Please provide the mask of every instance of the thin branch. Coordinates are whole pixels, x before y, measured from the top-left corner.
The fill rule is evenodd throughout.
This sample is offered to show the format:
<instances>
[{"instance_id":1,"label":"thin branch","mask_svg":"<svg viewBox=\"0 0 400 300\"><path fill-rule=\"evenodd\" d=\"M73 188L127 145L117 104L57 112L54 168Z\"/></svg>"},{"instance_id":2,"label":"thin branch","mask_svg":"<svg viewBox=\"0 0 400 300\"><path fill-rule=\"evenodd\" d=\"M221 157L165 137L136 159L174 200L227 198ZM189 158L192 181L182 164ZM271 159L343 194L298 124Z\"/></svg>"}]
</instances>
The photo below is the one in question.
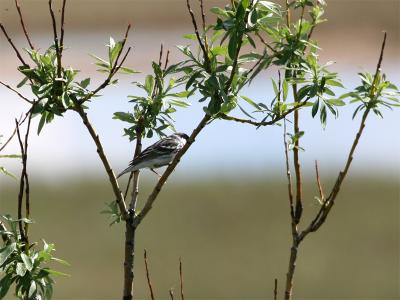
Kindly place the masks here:
<instances>
[{"instance_id":1,"label":"thin branch","mask_svg":"<svg viewBox=\"0 0 400 300\"><path fill-rule=\"evenodd\" d=\"M356 135L350 150L343 170L339 172L338 176L334 185L329 195L314 218L308 226L307 228L302 231L299 237L299 241L302 241L310 232L314 232L318 230L322 225L325 221L329 213L335 202L337 196L340 190L342 184L347 174L353 160L354 153L356 149L365 127L366 121L370 111L370 107L367 107L362 117L359 128ZM379 75L385 47L387 35L385 31L380 53L380 54L375 73L373 83L371 87L371 92L370 97L373 98L375 91L375 86Z\"/></svg>"},{"instance_id":2,"label":"thin branch","mask_svg":"<svg viewBox=\"0 0 400 300\"><path fill-rule=\"evenodd\" d=\"M31 100L19 93L17 90L13 88L9 85L1 81L0 80L0 84L17 94L19 97L30 104L32 104L35 102Z\"/></svg>"},{"instance_id":3,"label":"thin branch","mask_svg":"<svg viewBox=\"0 0 400 300\"><path fill-rule=\"evenodd\" d=\"M202 20L202 24L203 32L205 32L206 28L205 13L203 0L199 0L200 4L201 12Z\"/></svg>"},{"instance_id":4,"label":"thin branch","mask_svg":"<svg viewBox=\"0 0 400 300\"><path fill-rule=\"evenodd\" d=\"M208 52L200 36L196 20L192 9L190 5L190 0L186 0L188 10L191 17L192 22L195 32L195 34L196 36L201 49L202 49L203 55L205 62L205 68L208 72L209 71L210 65L210 61L208 56Z\"/></svg>"},{"instance_id":5,"label":"thin branch","mask_svg":"<svg viewBox=\"0 0 400 300\"><path fill-rule=\"evenodd\" d=\"M7 140L0 148L0 152L2 152L11 141L15 135L17 131L17 127L15 127L9 138ZM22 125L22 124L26 119L26 118L29 113L30 112L28 112L23 120L22 117L24 115L21 115L19 121L18 119L18 124L21 125Z\"/></svg>"},{"instance_id":6,"label":"thin branch","mask_svg":"<svg viewBox=\"0 0 400 300\"><path fill-rule=\"evenodd\" d=\"M22 158L23 168L21 172L19 189L18 200L18 211L17 213L19 229L21 237L21 240L26 242L27 238L26 237L24 228L22 220L22 208L23 198L25 179L24 175L25 171L25 169L24 171L26 165L24 162L25 153L23 144L20 132L19 125L17 120L15 120L17 130L17 134Z\"/></svg>"},{"instance_id":7,"label":"thin branch","mask_svg":"<svg viewBox=\"0 0 400 300\"><path fill-rule=\"evenodd\" d=\"M166 59L165 58L164 70L163 68L164 72L167 68L169 62L169 58L170 52L171 51L167 50Z\"/></svg>"},{"instance_id":8,"label":"thin branch","mask_svg":"<svg viewBox=\"0 0 400 300\"><path fill-rule=\"evenodd\" d=\"M138 200L139 188L139 182L140 170L136 170L138 171L133 172L133 187L131 200L130 204L129 209L135 213L136 211L136 205ZM140 155L142 148L142 141L141 143L142 137L142 131L141 129L137 129L136 144L134 156L134 159Z\"/></svg>"},{"instance_id":9,"label":"thin branch","mask_svg":"<svg viewBox=\"0 0 400 300\"><path fill-rule=\"evenodd\" d=\"M15 0L15 4L20 18L20 22L24 33L29 45L32 50L34 50L34 47L31 41L25 26L24 21L22 14L20 5L19 4L18 0Z\"/></svg>"},{"instance_id":10,"label":"thin branch","mask_svg":"<svg viewBox=\"0 0 400 300\"><path fill-rule=\"evenodd\" d=\"M98 154L101 160L108 175L110 183L111 183L115 197L116 197L116 201L119 207L123 220L126 220L128 217L128 212L126 206L125 200L121 191L120 190L118 182L109 162L106 156L102 145L99 137L91 123L88 118L87 114L84 110L81 105L78 104L75 109L80 116L83 122L96 145Z\"/></svg>"},{"instance_id":11,"label":"thin branch","mask_svg":"<svg viewBox=\"0 0 400 300\"><path fill-rule=\"evenodd\" d=\"M0 23L0 27L2 31L9 43L11 45L15 52L18 58L24 66L28 66L28 65L23 59L20 53L12 41L7 32L5 28L2 23Z\"/></svg>"},{"instance_id":12,"label":"thin branch","mask_svg":"<svg viewBox=\"0 0 400 300\"><path fill-rule=\"evenodd\" d=\"M143 208L140 212L135 218L134 222L137 227L143 219L148 213L151 209L153 204L163 187L165 183L174 170L177 165L180 161L181 157L183 156L193 143L198 135L206 125L211 118L209 115L205 115L198 125L193 131L184 147L178 152L174 159L167 168L159 180L157 184L154 188L151 194L149 195Z\"/></svg>"},{"instance_id":13,"label":"thin branch","mask_svg":"<svg viewBox=\"0 0 400 300\"><path fill-rule=\"evenodd\" d=\"M61 53L59 45L57 30L57 26L55 17L54 12L52 6L52 0L49 0L48 5L49 5L49 9L52 21L53 35L55 48L56 52L57 60L57 74L58 78L61 78Z\"/></svg>"},{"instance_id":14,"label":"thin branch","mask_svg":"<svg viewBox=\"0 0 400 300\"><path fill-rule=\"evenodd\" d=\"M30 187L29 178L27 170L28 150L28 142L30 131L31 123L33 108L35 104L35 102L32 106L32 108L28 118L28 122L25 136L24 145L24 150L25 154L23 158L24 168L25 193L25 210L26 218L30 220ZM27 241L28 241L28 237L29 223L25 223L25 233Z\"/></svg>"},{"instance_id":15,"label":"thin branch","mask_svg":"<svg viewBox=\"0 0 400 300\"><path fill-rule=\"evenodd\" d=\"M163 45L162 42L160 48L159 59L158 64L160 67L161 69L162 64L163 50Z\"/></svg>"},{"instance_id":16,"label":"thin branch","mask_svg":"<svg viewBox=\"0 0 400 300\"><path fill-rule=\"evenodd\" d=\"M171 300L175 300L174 299L173 289L171 287L169 290L169 295Z\"/></svg>"},{"instance_id":17,"label":"thin branch","mask_svg":"<svg viewBox=\"0 0 400 300\"><path fill-rule=\"evenodd\" d=\"M276 124L278 121L282 120L288 115L307 104L309 99L304 100L306 101L301 102L292 108L288 110L282 114L271 119L273 120L260 122L248 119L243 119L226 115L224 114L219 114L218 117L225 120L248 124L259 127L264 126L268 126Z\"/></svg>"},{"instance_id":18,"label":"thin branch","mask_svg":"<svg viewBox=\"0 0 400 300\"><path fill-rule=\"evenodd\" d=\"M64 49L64 34L65 16L65 12L66 0L63 0L62 8L61 13L61 27L60 44L60 54L62 57L62 53Z\"/></svg>"},{"instance_id":19,"label":"thin branch","mask_svg":"<svg viewBox=\"0 0 400 300\"><path fill-rule=\"evenodd\" d=\"M318 162L319 161L315 160L315 164L316 178L318 188L320 197L320 199L323 203L325 199L325 197L324 193L320 179L319 173Z\"/></svg>"},{"instance_id":20,"label":"thin branch","mask_svg":"<svg viewBox=\"0 0 400 300\"><path fill-rule=\"evenodd\" d=\"M283 136L285 152L286 170L288 190L288 194L290 207L290 214L293 222L294 220L294 203L293 196L292 181L290 168L288 151L287 134L286 119L284 119L284 126L283 124L284 132Z\"/></svg>"},{"instance_id":21,"label":"thin branch","mask_svg":"<svg viewBox=\"0 0 400 300\"><path fill-rule=\"evenodd\" d=\"M275 54L277 53L277 51L267 43L264 39L260 34L259 32L254 33L256 34L256 35L265 46L269 49Z\"/></svg>"},{"instance_id":22,"label":"thin branch","mask_svg":"<svg viewBox=\"0 0 400 300\"><path fill-rule=\"evenodd\" d=\"M179 270L180 284L180 288L181 300L184 300L184 288L183 279L183 275L182 260L180 256L179 261Z\"/></svg>"},{"instance_id":23,"label":"thin branch","mask_svg":"<svg viewBox=\"0 0 400 300\"><path fill-rule=\"evenodd\" d=\"M148 267L147 254L147 252L145 248L144 251L144 258L146 273L147 281L150 293L151 299L152 300L156 299L154 297L154 295L151 280Z\"/></svg>"},{"instance_id":24,"label":"thin branch","mask_svg":"<svg viewBox=\"0 0 400 300\"><path fill-rule=\"evenodd\" d=\"M274 300L277 300L278 290L278 279L275 279L274 282Z\"/></svg>"}]
</instances>

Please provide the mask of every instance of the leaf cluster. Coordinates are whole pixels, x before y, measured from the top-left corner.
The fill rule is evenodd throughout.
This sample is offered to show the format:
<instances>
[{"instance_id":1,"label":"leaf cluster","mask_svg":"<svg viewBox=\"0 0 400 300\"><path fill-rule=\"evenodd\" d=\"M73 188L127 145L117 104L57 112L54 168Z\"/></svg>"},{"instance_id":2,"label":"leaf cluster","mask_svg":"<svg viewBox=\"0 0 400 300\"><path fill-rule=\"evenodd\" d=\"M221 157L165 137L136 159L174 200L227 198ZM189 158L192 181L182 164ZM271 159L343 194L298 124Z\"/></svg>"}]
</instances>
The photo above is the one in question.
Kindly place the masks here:
<instances>
[{"instance_id":1,"label":"leaf cluster","mask_svg":"<svg viewBox=\"0 0 400 300\"><path fill-rule=\"evenodd\" d=\"M175 131L174 124L174 120L172 116L178 107L186 108L191 105L185 100L193 93L188 91L176 91L181 86L182 86L187 77L186 73L188 69L183 67L183 63L174 64L168 67L162 68L161 63L157 63L153 61L152 64L153 73L146 76L144 82L133 82L133 84L144 92L144 96L132 95L128 96L129 102L134 104L131 111L127 112L115 112L113 118L130 124L129 127L124 129L124 133L131 141L137 138L138 133L143 137L151 138L155 132L159 137L166 136L165 130L169 129Z\"/></svg>"},{"instance_id":2,"label":"leaf cluster","mask_svg":"<svg viewBox=\"0 0 400 300\"><path fill-rule=\"evenodd\" d=\"M0 231L0 235L4 235L8 237L6 242L0 250L0 274L2 275L0 281L0 299L3 299L13 284L15 285L15 294L18 298L26 300L46 300L51 299L53 292L53 287L54 281L51 276L67 275L52 269L46 265L53 261L63 264L68 265L66 262L53 256L55 249L54 244L48 244L43 239L43 248L37 250L37 244L26 244L26 242L22 241L17 229L17 223L21 221L24 223L32 223L31 220L24 218L20 220L14 220L11 216L7 215L2 217L8 224L9 231Z\"/></svg>"}]
</instances>

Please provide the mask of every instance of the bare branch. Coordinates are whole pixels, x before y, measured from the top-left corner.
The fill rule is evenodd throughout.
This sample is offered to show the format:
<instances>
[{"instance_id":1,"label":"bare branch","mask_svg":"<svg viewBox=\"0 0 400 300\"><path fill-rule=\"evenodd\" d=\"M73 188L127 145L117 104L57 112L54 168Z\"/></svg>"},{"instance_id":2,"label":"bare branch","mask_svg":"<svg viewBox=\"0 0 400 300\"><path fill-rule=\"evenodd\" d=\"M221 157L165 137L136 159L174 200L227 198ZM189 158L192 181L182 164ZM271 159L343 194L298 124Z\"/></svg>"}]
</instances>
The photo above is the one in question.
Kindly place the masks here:
<instances>
[{"instance_id":1,"label":"bare branch","mask_svg":"<svg viewBox=\"0 0 400 300\"><path fill-rule=\"evenodd\" d=\"M57 30L57 26L55 17L54 12L52 6L52 0L48 0L50 1L48 2L50 14L52 21L53 34L54 42L57 58L57 75L60 79L61 77L61 66L62 68L61 61L61 53L59 45Z\"/></svg>"},{"instance_id":2,"label":"bare branch","mask_svg":"<svg viewBox=\"0 0 400 300\"><path fill-rule=\"evenodd\" d=\"M35 101L30 100L26 97L21 94L16 90L9 85L1 81L0 80L0 84L17 94L19 97L30 104L33 104L34 102Z\"/></svg>"},{"instance_id":3,"label":"bare branch","mask_svg":"<svg viewBox=\"0 0 400 300\"><path fill-rule=\"evenodd\" d=\"M186 0L188 10L191 17L192 22L195 32L195 34L196 36L201 49L202 49L203 55L205 62L205 68L208 72L209 71L210 65L209 57L208 56L208 52L200 36L197 24L196 19L194 15L193 11L190 5L190 0Z\"/></svg>"},{"instance_id":4,"label":"bare branch","mask_svg":"<svg viewBox=\"0 0 400 300\"><path fill-rule=\"evenodd\" d=\"M171 287L169 290L170 299L173 300L174 300L174 297L173 290Z\"/></svg>"},{"instance_id":5,"label":"bare branch","mask_svg":"<svg viewBox=\"0 0 400 300\"><path fill-rule=\"evenodd\" d=\"M292 108L288 110L282 114L271 119L273 120L260 122L248 119L243 119L223 114L219 114L218 117L225 120L237 122L251 125L259 127L264 126L268 126L276 124L278 121L282 120L288 115L302 107L307 104L307 103L309 99L305 100L305 101L301 102Z\"/></svg>"},{"instance_id":6,"label":"bare branch","mask_svg":"<svg viewBox=\"0 0 400 300\"><path fill-rule=\"evenodd\" d=\"M152 285L149 272L148 265L147 256L147 252L145 248L144 250L144 258L146 273L147 281L150 293L151 299L152 300L156 299L154 297L154 295Z\"/></svg>"},{"instance_id":7,"label":"bare branch","mask_svg":"<svg viewBox=\"0 0 400 300\"><path fill-rule=\"evenodd\" d=\"M60 48L61 56L64 49L64 34L65 16L65 12L66 0L63 0L62 8L61 13L61 27L60 44Z\"/></svg>"},{"instance_id":8,"label":"bare branch","mask_svg":"<svg viewBox=\"0 0 400 300\"><path fill-rule=\"evenodd\" d=\"M182 260L183 259L179 258L179 268L180 284L180 288L181 300L184 300L184 292L183 275Z\"/></svg>"},{"instance_id":9,"label":"bare branch","mask_svg":"<svg viewBox=\"0 0 400 300\"><path fill-rule=\"evenodd\" d=\"M128 218L128 212L126 208L125 200L121 191L120 190L118 182L109 162L106 156L102 145L100 139L91 123L88 118L87 113L83 110L82 106L78 104L75 109L80 116L83 122L96 145L98 154L101 160L108 175L111 186L112 184L114 194L122 216L122 219L125 220Z\"/></svg>"},{"instance_id":10,"label":"bare branch","mask_svg":"<svg viewBox=\"0 0 400 300\"><path fill-rule=\"evenodd\" d=\"M274 300L277 300L278 290L278 281L276 278L274 281Z\"/></svg>"},{"instance_id":11,"label":"bare branch","mask_svg":"<svg viewBox=\"0 0 400 300\"><path fill-rule=\"evenodd\" d=\"M0 27L2 31L9 43L11 45L15 52L18 58L24 66L27 66L27 64L23 59L20 53L12 41L7 32L5 28L2 23L0 23Z\"/></svg>"},{"instance_id":12,"label":"bare branch","mask_svg":"<svg viewBox=\"0 0 400 300\"><path fill-rule=\"evenodd\" d=\"M34 47L31 41L25 26L24 21L22 14L20 5L19 4L18 0L15 0L15 4L20 18L20 22L24 33L29 45L32 50L34 50Z\"/></svg>"},{"instance_id":13,"label":"bare branch","mask_svg":"<svg viewBox=\"0 0 400 300\"><path fill-rule=\"evenodd\" d=\"M0 148L0 152L4 150L6 147L11 141L15 135L17 131L17 127L15 127L13 131L7 140ZM18 124L21 125L22 125L22 124L26 119L29 113L30 112L28 112L25 117L26 118L22 119L23 115L21 115L19 121L18 119Z\"/></svg>"},{"instance_id":14,"label":"bare branch","mask_svg":"<svg viewBox=\"0 0 400 300\"><path fill-rule=\"evenodd\" d=\"M325 197L321 183L319 173L318 162L319 161L315 160L315 164L316 178L318 189L319 191L319 195L322 202L324 202L325 201Z\"/></svg>"},{"instance_id":15,"label":"bare branch","mask_svg":"<svg viewBox=\"0 0 400 300\"><path fill-rule=\"evenodd\" d=\"M292 181L290 168L288 151L287 134L286 123L286 119L284 119L284 132L283 136L285 151L286 170L288 185L288 192L290 208L290 213L292 220L292 224L294 220L294 203L293 198Z\"/></svg>"},{"instance_id":16,"label":"bare branch","mask_svg":"<svg viewBox=\"0 0 400 300\"><path fill-rule=\"evenodd\" d=\"M21 237L21 240L26 242L27 238L25 234L25 232L22 220L22 208L23 198L25 179L24 174L26 165L24 161L25 161L25 153L23 144L20 132L19 125L17 120L15 120L15 122L17 130L17 135L20 147L20 148L22 159L23 166L20 178L19 192L18 197L18 211L17 213L19 229Z\"/></svg>"}]
</instances>

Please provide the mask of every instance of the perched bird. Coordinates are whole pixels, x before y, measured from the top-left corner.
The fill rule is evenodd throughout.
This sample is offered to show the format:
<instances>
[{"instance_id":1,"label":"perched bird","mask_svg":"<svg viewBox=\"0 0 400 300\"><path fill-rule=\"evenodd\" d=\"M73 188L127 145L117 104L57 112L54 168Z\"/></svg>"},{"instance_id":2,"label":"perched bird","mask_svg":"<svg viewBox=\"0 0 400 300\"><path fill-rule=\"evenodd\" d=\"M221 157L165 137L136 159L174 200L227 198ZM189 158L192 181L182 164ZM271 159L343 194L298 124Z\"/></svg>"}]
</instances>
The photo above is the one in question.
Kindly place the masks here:
<instances>
[{"instance_id":1,"label":"perched bird","mask_svg":"<svg viewBox=\"0 0 400 300\"><path fill-rule=\"evenodd\" d=\"M159 176L161 176L153 169L168 165L173 160L175 156L183 147L186 143L189 138L189 136L184 133L176 133L164 138L150 146L140 153L137 157L132 160L127 168L120 173L117 177L118 178L123 175L144 168L148 168Z\"/></svg>"}]
</instances>

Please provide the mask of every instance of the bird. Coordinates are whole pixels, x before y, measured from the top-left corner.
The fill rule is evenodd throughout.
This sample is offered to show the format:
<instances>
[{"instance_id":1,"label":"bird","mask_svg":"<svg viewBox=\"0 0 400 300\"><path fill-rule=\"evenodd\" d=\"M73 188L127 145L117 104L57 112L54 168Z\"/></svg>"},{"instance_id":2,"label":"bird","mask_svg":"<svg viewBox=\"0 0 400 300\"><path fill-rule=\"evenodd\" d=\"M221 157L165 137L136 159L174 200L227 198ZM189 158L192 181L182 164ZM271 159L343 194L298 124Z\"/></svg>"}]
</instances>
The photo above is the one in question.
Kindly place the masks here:
<instances>
[{"instance_id":1,"label":"bird","mask_svg":"<svg viewBox=\"0 0 400 300\"><path fill-rule=\"evenodd\" d=\"M130 162L128 167L121 172L117 177L118 178L125 174L145 168L149 169L160 177L160 175L153 169L162 167L167 165L172 162L176 155L183 147L187 142L189 138L188 134L182 133L176 133L169 136L163 138L157 142L151 145L143 151L135 158Z\"/></svg>"}]
</instances>

